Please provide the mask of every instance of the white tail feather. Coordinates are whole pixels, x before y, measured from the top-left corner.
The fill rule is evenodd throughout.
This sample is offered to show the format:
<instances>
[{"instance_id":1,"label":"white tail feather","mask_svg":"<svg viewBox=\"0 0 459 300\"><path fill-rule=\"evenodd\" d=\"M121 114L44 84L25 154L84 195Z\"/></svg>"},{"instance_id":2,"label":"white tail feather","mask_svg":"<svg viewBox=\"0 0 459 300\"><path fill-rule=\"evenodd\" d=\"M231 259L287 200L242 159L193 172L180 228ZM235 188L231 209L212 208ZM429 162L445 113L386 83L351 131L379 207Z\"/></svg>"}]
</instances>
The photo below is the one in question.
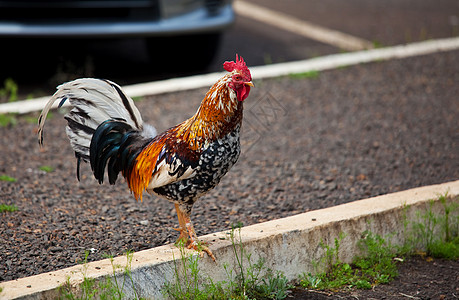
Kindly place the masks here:
<instances>
[{"instance_id":1,"label":"white tail feather","mask_svg":"<svg viewBox=\"0 0 459 300\"><path fill-rule=\"evenodd\" d=\"M108 80L104 80L89 78L83 78L62 84L58 87L56 92L45 106L39 118L39 126L38 131L39 143L43 144L43 129L46 119L47 114L57 100L60 100L59 107L68 100L73 108L65 117L68 122L66 132L70 140L72 147L76 153L85 159L89 158L89 148L93 132L95 131L100 124L109 119L114 119L126 122L135 130L141 131L147 136L155 137L157 131L150 125L144 127L143 121L139 111L131 98L124 94L120 86Z\"/></svg>"}]
</instances>

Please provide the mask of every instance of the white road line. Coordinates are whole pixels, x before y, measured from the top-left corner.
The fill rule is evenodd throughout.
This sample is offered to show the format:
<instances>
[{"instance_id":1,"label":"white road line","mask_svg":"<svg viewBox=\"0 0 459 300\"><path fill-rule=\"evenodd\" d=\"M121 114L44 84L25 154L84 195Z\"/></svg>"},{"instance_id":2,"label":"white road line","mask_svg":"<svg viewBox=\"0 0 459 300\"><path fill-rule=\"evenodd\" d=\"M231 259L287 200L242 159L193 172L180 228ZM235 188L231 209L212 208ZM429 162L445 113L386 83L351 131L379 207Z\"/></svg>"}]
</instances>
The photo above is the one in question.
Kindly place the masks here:
<instances>
[{"instance_id":1,"label":"white road line","mask_svg":"<svg viewBox=\"0 0 459 300\"><path fill-rule=\"evenodd\" d=\"M426 41L409 44L383 48L338 54L329 55L306 60L254 67L250 67L251 73L253 78L267 78L283 76L291 74L334 69L345 66L349 66L383 60L399 59L441 52L455 50L459 49L459 37L454 38L450 38Z\"/></svg>"},{"instance_id":2,"label":"white road line","mask_svg":"<svg viewBox=\"0 0 459 300\"><path fill-rule=\"evenodd\" d=\"M267 24L283 29L308 38L346 50L354 51L374 48L373 43L369 41L344 33L319 26L283 13L277 12L261 6L239 0L241 1L235 1L233 5L235 12L239 15Z\"/></svg>"},{"instance_id":3,"label":"white road line","mask_svg":"<svg viewBox=\"0 0 459 300\"><path fill-rule=\"evenodd\" d=\"M344 66L348 66L375 61L404 58L459 49L459 38L448 38L446 39L432 40L404 45L361 51L331 55L305 60L262 66L250 67L252 76L255 80L259 79L283 76L295 73L301 73L314 70L319 71L332 69ZM174 92L212 86L211 85L225 73L223 72L199 75L131 85L122 87L129 96L134 97L160 94L170 92ZM22 114L41 110L51 96L28 100L0 104L0 113L18 113Z\"/></svg>"}]
</instances>

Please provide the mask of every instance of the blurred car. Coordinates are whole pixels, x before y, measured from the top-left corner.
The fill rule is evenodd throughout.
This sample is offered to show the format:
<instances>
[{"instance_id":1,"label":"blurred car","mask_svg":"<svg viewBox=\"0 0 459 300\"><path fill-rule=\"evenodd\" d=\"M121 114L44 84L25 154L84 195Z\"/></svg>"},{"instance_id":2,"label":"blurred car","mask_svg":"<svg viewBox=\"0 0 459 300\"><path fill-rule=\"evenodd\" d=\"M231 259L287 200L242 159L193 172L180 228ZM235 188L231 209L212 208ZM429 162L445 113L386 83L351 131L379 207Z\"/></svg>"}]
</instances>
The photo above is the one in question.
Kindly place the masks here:
<instances>
[{"instance_id":1,"label":"blurred car","mask_svg":"<svg viewBox=\"0 0 459 300\"><path fill-rule=\"evenodd\" d=\"M167 51L175 51L178 46L181 52L187 50L203 63L209 62L217 50L222 32L235 21L231 0L0 0L0 38L28 38L32 37L45 38L110 38L143 37L147 39L147 48L152 55L156 55L158 48L171 48Z\"/></svg>"}]
</instances>

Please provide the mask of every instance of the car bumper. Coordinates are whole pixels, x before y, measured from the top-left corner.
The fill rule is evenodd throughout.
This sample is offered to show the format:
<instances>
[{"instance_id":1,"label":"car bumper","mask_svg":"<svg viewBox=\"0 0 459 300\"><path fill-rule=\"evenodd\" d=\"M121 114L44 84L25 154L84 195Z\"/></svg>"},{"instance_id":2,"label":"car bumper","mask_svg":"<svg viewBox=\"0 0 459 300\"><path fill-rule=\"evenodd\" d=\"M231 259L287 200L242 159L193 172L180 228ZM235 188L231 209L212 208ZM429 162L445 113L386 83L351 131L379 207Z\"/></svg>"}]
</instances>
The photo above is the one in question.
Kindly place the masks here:
<instances>
[{"instance_id":1,"label":"car bumper","mask_svg":"<svg viewBox=\"0 0 459 300\"><path fill-rule=\"evenodd\" d=\"M217 32L222 31L233 23L235 18L232 6L229 4L222 7L217 14L211 14L204 8L193 11L186 14L170 18L153 21L111 22L60 23L50 24L32 24L16 22L0 22L0 37L90 37L118 37L163 36L182 35Z\"/></svg>"}]
</instances>

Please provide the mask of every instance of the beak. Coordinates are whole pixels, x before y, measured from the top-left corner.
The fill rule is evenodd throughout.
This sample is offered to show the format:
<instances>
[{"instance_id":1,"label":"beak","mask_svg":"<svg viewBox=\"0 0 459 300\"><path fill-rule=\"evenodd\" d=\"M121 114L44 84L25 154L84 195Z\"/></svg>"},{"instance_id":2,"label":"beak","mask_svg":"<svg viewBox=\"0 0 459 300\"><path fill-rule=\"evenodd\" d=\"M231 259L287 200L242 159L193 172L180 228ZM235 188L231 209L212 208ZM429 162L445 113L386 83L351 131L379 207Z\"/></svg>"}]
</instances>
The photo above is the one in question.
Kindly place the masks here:
<instances>
[{"instance_id":1,"label":"beak","mask_svg":"<svg viewBox=\"0 0 459 300\"><path fill-rule=\"evenodd\" d=\"M253 85L252 81L248 82L245 82L244 84L251 87L254 87L254 83Z\"/></svg>"}]
</instances>

